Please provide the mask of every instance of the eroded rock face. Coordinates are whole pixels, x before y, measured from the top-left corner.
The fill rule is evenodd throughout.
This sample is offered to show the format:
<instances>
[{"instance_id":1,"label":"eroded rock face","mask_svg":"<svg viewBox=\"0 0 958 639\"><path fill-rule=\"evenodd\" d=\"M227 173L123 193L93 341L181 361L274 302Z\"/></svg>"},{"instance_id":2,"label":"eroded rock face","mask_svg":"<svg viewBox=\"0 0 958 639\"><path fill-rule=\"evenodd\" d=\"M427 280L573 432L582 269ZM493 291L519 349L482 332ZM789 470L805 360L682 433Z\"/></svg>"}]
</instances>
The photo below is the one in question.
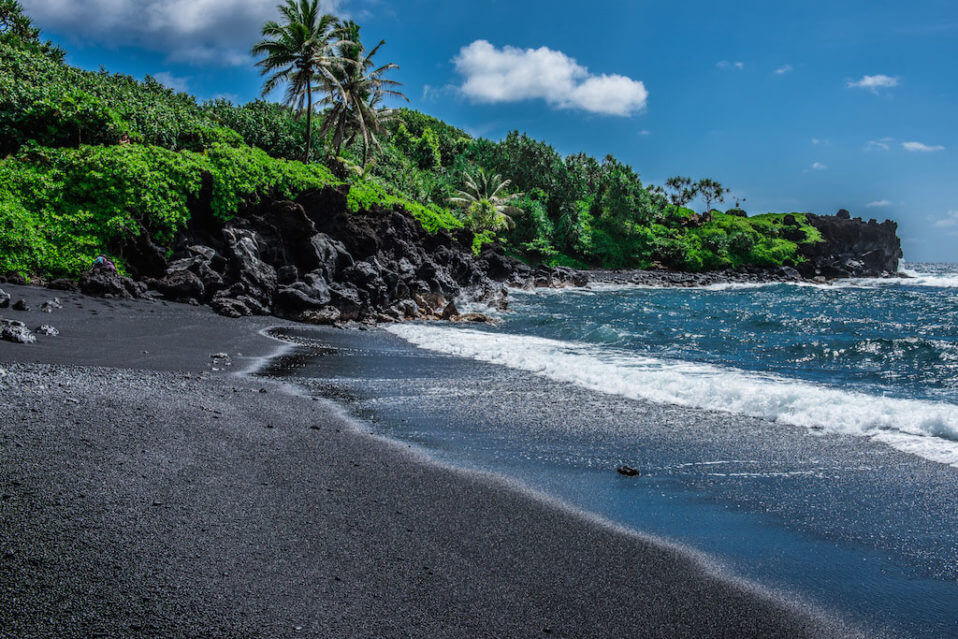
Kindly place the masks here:
<instances>
[{"instance_id":1,"label":"eroded rock face","mask_svg":"<svg viewBox=\"0 0 958 639\"><path fill-rule=\"evenodd\" d=\"M348 212L345 193L330 188L303 193L296 201L270 201L246 210L224 226L204 217L202 206L195 213L190 227L177 239L172 256L161 276L146 280L150 287L169 300L207 304L223 315L273 314L295 320L319 323L354 321L397 321L413 318L454 319L459 313L450 301L466 291L475 291L475 297L502 309L507 301L506 285L562 286L574 281L585 284L585 278L568 269L531 268L505 255L499 246L488 247L477 259L471 252L472 234L466 231L430 234L406 212L378 207L356 214Z\"/></svg>"},{"instance_id":2,"label":"eroded rock face","mask_svg":"<svg viewBox=\"0 0 958 639\"><path fill-rule=\"evenodd\" d=\"M889 219L879 224L875 219L866 222L859 218L851 218L848 211L843 210L834 216L807 215L807 221L821 232L825 242L801 245L801 250L807 261L796 266L805 278L886 277L897 273L902 254L900 240L896 234L897 224Z\"/></svg>"}]
</instances>

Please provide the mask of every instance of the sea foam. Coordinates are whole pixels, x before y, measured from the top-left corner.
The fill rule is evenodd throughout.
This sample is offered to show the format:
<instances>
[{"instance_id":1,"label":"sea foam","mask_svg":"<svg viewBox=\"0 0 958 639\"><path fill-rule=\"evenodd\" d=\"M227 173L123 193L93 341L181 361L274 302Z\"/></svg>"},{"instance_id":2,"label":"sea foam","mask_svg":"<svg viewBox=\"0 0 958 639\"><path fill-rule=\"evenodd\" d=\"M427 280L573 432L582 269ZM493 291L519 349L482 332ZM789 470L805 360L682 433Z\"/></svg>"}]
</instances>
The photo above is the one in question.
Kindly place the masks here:
<instances>
[{"instance_id":1,"label":"sea foam","mask_svg":"<svg viewBox=\"0 0 958 639\"><path fill-rule=\"evenodd\" d=\"M647 357L614 349L537 337L498 333L436 325L402 324L390 326L387 330L421 348L523 370L600 392L620 395L629 398L734 413L784 422L820 431L866 437L933 461L958 467L958 407L952 404L921 400L869 395L772 375L764 375L706 364Z\"/></svg>"}]
</instances>

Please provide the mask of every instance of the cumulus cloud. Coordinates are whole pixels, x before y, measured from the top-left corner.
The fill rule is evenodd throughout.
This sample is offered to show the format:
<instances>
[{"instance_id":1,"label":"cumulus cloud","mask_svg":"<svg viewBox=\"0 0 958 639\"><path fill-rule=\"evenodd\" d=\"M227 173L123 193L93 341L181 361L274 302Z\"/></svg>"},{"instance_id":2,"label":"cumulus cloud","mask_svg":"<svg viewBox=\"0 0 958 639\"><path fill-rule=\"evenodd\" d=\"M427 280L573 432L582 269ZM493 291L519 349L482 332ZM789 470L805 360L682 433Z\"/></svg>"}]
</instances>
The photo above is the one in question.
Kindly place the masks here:
<instances>
[{"instance_id":1,"label":"cumulus cloud","mask_svg":"<svg viewBox=\"0 0 958 639\"><path fill-rule=\"evenodd\" d=\"M793 67L789 64L786 64L776 69L772 72L776 75L784 75L792 71Z\"/></svg>"},{"instance_id":2,"label":"cumulus cloud","mask_svg":"<svg viewBox=\"0 0 958 639\"><path fill-rule=\"evenodd\" d=\"M724 70L728 69L743 70L745 65L743 61L735 61L721 60L716 65L717 67Z\"/></svg>"},{"instance_id":3,"label":"cumulus cloud","mask_svg":"<svg viewBox=\"0 0 958 639\"><path fill-rule=\"evenodd\" d=\"M621 75L611 74L596 75L562 52L543 47L536 49L523 49L507 46L500 49L485 40L478 40L461 49L452 62L464 79L460 89L463 94L476 101L489 103L514 102L532 99L542 99L556 108L574 108L600 114L626 116L645 109L648 93L643 83Z\"/></svg>"},{"instance_id":4,"label":"cumulus cloud","mask_svg":"<svg viewBox=\"0 0 958 639\"><path fill-rule=\"evenodd\" d=\"M811 170L816 171L823 171L827 169L827 165L824 164L820 162L815 162L810 166Z\"/></svg>"},{"instance_id":5,"label":"cumulus cloud","mask_svg":"<svg viewBox=\"0 0 958 639\"><path fill-rule=\"evenodd\" d=\"M859 88L869 90L876 93L881 89L887 88L891 88L899 86L899 78L896 76L890 76L882 74L876 75L863 75L862 78L856 81L848 81L847 87L852 88Z\"/></svg>"},{"instance_id":6,"label":"cumulus cloud","mask_svg":"<svg viewBox=\"0 0 958 639\"><path fill-rule=\"evenodd\" d=\"M902 148L909 152L934 152L943 151L946 147L939 145L928 145L915 141L909 142L902 142Z\"/></svg>"},{"instance_id":7,"label":"cumulus cloud","mask_svg":"<svg viewBox=\"0 0 958 639\"><path fill-rule=\"evenodd\" d=\"M934 224L935 227L941 228L958 227L958 210L949 211L942 219L937 220Z\"/></svg>"},{"instance_id":8,"label":"cumulus cloud","mask_svg":"<svg viewBox=\"0 0 958 639\"><path fill-rule=\"evenodd\" d=\"M866 143L864 147L865 151L874 151L878 150L882 151L886 151L890 150L890 145L895 139L886 137L878 140L871 140Z\"/></svg>"},{"instance_id":9,"label":"cumulus cloud","mask_svg":"<svg viewBox=\"0 0 958 639\"><path fill-rule=\"evenodd\" d=\"M891 201L884 199L876 201L870 202L865 206L868 208L882 208L894 205Z\"/></svg>"},{"instance_id":10,"label":"cumulus cloud","mask_svg":"<svg viewBox=\"0 0 958 639\"><path fill-rule=\"evenodd\" d=\"M165 53L170 61L200 64L240 65L250 63L249 48L258 37L261 26L265 21L276 17L277 0L22 0L26 10L40 27L102 44L134 45ZM325 11L335 10L340 0L322 0Z\"/></svg>"}]
</instances>

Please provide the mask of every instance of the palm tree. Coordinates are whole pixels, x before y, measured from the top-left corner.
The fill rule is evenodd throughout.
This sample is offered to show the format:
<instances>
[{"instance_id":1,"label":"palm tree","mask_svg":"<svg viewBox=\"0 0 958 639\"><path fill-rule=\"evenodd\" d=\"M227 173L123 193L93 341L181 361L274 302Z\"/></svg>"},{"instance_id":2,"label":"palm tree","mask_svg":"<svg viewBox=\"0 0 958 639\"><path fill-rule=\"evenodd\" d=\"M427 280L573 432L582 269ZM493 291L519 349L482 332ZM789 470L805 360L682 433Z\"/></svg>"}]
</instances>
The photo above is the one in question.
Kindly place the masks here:
<instances>
[{"instance_id":1,"label":"palm tree","mask_svg":"<svg viewBox=\"0 0 958 639\"><path fill-rule=\"evenodd\" d=\"M306 127L305 161L309 161L312 134L313 94L318 85L326 90L334 80L333 72L341 67L343 61L333 54L334 41L342 35L342 25L334 15L320 13L319 0L286 0L277 7L283 16L283 22L269 21L262 28L263 39L252 46L253 56L266 55L257 64L266 79L261 93L264 97L282 83L287 84L284 104L307 116Z\"/></svg>"},{"instance_id":2,"label":"palm tree","mask_svg":"<svg viewBox=\"0 0 958 639\"><path fill-rule=\"evenodd\" d=\"M464 187L448 199L449 203L460 207L466 212L465 221L472 231L490 230L495 231L514 228L515 224L509 214L521 211L512 203L521 197L522 193L504 194L511 181L502 179L498 174L488 175L483 168L479 168L475 176L464 172Z\"/></svg>"},{"instance_id":3,"label":"palm tree","mask_svg":"<svg viewBox=\"0 0 958 639\"><path fill-rule=\"evenodd\" d=\"M373 49L367 51L359 39L359 25L349 20L342 26L347 39L338 43L339 54L343 64L333 71L335 81L329 83L329 93L322 102L329 106L321 131L321 136L333 132L333 143L338 157L344 143L348 147L357 136L361 136L363 147L363 167L365 168L370 150L381 148L377 135L382 133L384 124L394 116L394 110L385 108L383 102L388 95L408 100L404 94L393 88L402 85L398 82L384 78L384 74L400 67L392 62L376 67L373 58L385 43L382 39Z\"/></svg>"}]
</instances>

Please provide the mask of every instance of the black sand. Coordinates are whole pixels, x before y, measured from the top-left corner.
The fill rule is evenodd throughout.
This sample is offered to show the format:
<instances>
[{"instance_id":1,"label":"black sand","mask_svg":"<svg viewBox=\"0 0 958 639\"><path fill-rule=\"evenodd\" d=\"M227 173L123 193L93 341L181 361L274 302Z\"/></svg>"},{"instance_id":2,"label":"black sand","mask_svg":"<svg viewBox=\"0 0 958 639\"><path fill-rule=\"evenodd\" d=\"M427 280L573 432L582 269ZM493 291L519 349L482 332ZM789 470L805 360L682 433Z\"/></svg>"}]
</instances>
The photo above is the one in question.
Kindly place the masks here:
<instances>
[{"instance_id":1,"label":"black sand","mask_svg":"<svg viewBox=\"0 0 958 639\"><path fill-rule=\"evenodd\" d=\"M763 637L848 636L849 631L718 576L684 555L601 525L489 479L433 465L351 428L333 405L285 393L282 388L232 374L279 346L256 331L281 322L275 319L227 320L201 308L140 302L105 302L62 293L3 285L17 299L24 296L36 309L43 300L59 296L65 308L53 313L0 311L5 317L55 325L63 335L26 346L0 342L0 616L0 637L367 637L512 636ZM212 372L210 354L229 352L234 366Z\"/></svg>"}]
</instances>

